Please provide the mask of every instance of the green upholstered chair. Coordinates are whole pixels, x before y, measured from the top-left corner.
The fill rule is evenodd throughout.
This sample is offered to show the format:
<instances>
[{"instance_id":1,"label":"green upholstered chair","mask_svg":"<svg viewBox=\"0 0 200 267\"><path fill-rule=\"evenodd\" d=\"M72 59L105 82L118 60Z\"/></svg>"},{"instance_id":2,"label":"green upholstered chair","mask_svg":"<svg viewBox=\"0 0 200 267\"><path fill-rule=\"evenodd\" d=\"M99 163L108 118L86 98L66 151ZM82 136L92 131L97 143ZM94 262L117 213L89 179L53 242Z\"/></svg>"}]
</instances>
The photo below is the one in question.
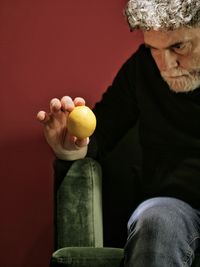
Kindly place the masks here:
<instances>
[{"instance_id":1,"label":"green upholstered chair","mask_svg":"<svg viewBox=\"0 0 200 267\"><path fill-rule=\"evenodd\" d=\"M113 153L101 167L98 162L88 158L83 159L74 162L62 180L56 184L55 193L55 251L52 256L51 261L51 267L119 267L123 266L123 249L126 239L126 224L131 213L141 200L140 198L139 185L137 178L137 173L140 155L139 150L134 147L135 154L130 155L132 148L127 141L131 136L132 140L136 132L130 131L125 140ZM127 143L127 153L126 157L120 153L124 147ZM200 258L197 257L193 266L200 267ZM130 171L135 178L130 180ZM105 170L102 174L102 169Z\"/></svg>"},{"instance_id":2,"label":"green upholstered chair","mask_svg":"<svg viewBox=\"0 0 200 267\"><path fill-rule=\"evenodd\" d=\"M115 267L119 267L123 257L123 250L119 248L103 248L103 229L102 206L102 178L100 165L92 159L88 158L74 162L60 185L56 195L56 241L57 251L54 252L52 258L52 266L102 267L104 266Z\"/></svg>"}]
</instances>

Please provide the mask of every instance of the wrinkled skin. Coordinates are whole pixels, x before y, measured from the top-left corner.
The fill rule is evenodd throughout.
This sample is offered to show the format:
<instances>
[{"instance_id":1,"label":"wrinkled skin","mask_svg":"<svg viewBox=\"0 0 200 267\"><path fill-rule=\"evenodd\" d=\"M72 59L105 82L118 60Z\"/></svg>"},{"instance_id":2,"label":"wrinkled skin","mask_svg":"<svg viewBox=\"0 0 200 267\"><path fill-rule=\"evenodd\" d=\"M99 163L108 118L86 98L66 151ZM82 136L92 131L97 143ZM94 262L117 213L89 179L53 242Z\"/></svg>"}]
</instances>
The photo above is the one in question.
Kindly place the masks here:
<instances>
[{"instance_id":1,"label":"wrinkled skin","mask_svg":"<svg viewBox=\"0 0 200 267\"><path fill-rule=\"evenodd\" d=\"M168 84L171 89L175 92L185 92L192 91L200 86L200 27L196 28L181 28L177 30L172 31L160 30L151 30L143 32L144 36L144 41L147 47L149 47L152 55L159 70L163 78Z\"/></svg>"}]
</instances>

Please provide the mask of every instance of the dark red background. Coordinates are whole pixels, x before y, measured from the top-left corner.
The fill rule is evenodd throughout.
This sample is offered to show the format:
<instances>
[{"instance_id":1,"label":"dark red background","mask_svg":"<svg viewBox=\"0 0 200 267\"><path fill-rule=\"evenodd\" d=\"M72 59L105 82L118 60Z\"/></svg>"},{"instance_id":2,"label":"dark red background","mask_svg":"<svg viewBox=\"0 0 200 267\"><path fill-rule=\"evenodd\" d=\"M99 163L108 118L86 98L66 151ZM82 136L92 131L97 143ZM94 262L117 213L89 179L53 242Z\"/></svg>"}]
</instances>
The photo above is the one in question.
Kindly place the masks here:
<instances>
[{"instance_id":1,"label":"dark red background","mask_svg":"<svg viewBox=\"0 0 200 267\"><path fill-rule=\"evenodd\" d=\"M114 76L121 65L136 48L142 39L139 32L131 33L123 16L122 11L126 0L104 0L98 1L86 0L82 1L58 0L0 0L0 79L1 83L0 98L1 109L0 116L1 127L0 134L0 144L1 148L0 161L0 209L1 213L0 226L0 266L5 267L47 267L53 247L53 187L52 164L53 156L42 135L42 127L35 119L37 111L41 109L48 109L49 100L54 97L60 97L64 95L82 96L87 100L87 104L91 106L99 99L102 93L111 82Z\"/></svg>"}]
</instances>

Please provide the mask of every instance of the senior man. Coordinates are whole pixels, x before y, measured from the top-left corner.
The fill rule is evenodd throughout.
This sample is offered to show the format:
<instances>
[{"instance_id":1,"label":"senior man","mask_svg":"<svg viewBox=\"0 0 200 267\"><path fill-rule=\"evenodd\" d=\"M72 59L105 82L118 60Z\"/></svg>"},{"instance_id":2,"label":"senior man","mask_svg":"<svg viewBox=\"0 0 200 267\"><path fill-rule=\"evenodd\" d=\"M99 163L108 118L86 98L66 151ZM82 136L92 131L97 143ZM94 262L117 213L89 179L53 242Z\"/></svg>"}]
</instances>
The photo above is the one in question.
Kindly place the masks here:
<instances>
[{"instance_id":1,"label":"senior man","mask_svg":"<svg viewBox=\"0 0 200 267\"><path fill-rule=\"evenodd\" d=\"M55 98L51 100L50 112L40 111L37 118L43 123L46 139L58 158L66 162L90 156L96 158L104 157L118 142L127 131L139 120L139 133L143 156L143 160L140 178L145 201L140 204L133 213L128 223L128 238L125 247L125 267L148 267L191 266L197 252L200 248L200 4L198 0L129 0L125 10L125 14L131 30L141 29L144 36L144 43L125 63L119 71L113 82L94 109L97 119L97 128L89 143L89 138L81 140L69 135L66 129L66 115L77 105L85 105L84 99L80 98L73 100L68 96L64 96L61 100ZM119 112L116 113L116 106Z\"/></svg>"}]
</instances>

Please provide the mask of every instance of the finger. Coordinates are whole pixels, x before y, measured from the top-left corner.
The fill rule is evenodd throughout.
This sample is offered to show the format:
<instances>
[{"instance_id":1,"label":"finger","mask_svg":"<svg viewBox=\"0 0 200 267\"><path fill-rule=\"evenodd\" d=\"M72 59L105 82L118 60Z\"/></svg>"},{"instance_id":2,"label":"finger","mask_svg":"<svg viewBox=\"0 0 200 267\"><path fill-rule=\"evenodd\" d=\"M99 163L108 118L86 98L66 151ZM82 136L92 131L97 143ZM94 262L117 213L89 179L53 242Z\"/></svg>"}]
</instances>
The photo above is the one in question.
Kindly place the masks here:
<instances>
[{"instance_id":1,"label":"finger","mask_svg":"<svg viewBox=\"0 0 200 267\"><path fill-rule=\"evenodd\" d=\"M56 113L56 112L60 111L61 107L61 103L59 99L55 98L53 98L50 102L50 110L52 113Z\"/></svg>"},{"instance_id":2,"label":"finger","mask_svg":"<svg viewBox=\"0 0 200 267\"><path fill-rule=\"evenodd\" d=\"M39 111L37 114L37 119L42 123L47 123L50 119L49 115L44 111Z\"/></svg>"},{"instance_id":3,"label":"finger","mask_svg":"<svg viewBox=\"0 0 200 267\"><path fill-rule=\"evenodd\" d=\"M80 97L76 97L74 100L74 105L77 106L82 106L86 104L84 99Z\"/></svg>"},{"instance_id":4,"label":"finger","mask_svg":"<svg viewBox=\"0 0 200 267\"><path fill-rule=\"evenodd\" d=\"M78 147L83 147L88 145L89 143L89 138L88 137L84 139L77 139L75 143Z\"/></svg>"},{"instance_id":5,"label":"finger","mask_svg":"<svg viewBox=\"0 0 200 267\"><path fill-rule=\"evenodd\" d=\"M67 96L63 96L65 97L62 97L61 102L62 110L65 111L71 112L74 108L74 103L71 97Z\"/></svg>"}]
</instances>

